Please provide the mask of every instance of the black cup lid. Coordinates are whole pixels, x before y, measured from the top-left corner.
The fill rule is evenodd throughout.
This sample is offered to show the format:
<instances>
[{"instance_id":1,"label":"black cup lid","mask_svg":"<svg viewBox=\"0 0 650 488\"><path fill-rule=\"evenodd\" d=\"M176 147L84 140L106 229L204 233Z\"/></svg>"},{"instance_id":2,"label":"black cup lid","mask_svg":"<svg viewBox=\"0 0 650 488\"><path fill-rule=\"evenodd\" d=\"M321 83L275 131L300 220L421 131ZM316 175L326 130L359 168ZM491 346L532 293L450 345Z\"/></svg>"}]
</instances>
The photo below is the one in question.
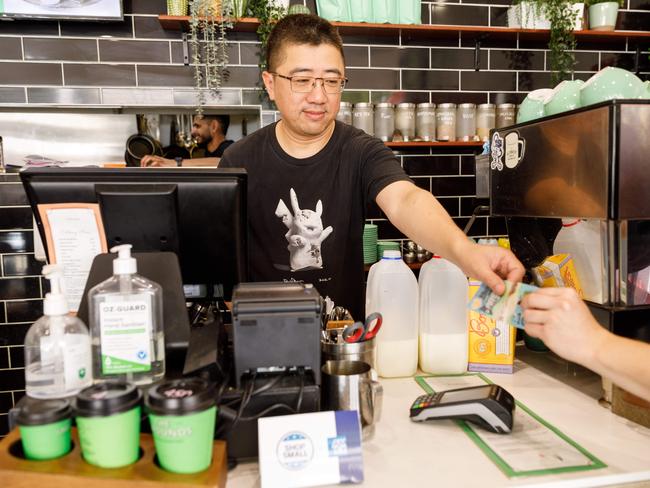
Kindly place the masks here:
<instances>
[{"instance_id":1,"label":"black cup lid","mask_svg":"<svg viewBox=\"0 0 650 488\"><path fill-rule=\"evenodd\" d=\"M140 392L134 385L124 382L108 382L91 386L83 390L77 395L75 409L78 416L88 417L99 416L107 416L127 411L137 406L140 402L142 396Z\"/></svg>"},{"instance_id":2,"label":"black cup lid","mask_svg":"<svg viewBox=\"0 0 650 488\"><path fill-rule=\"evenodd\" d=\"M29 426L44 425L56 422L71 417L72 409L69 399L37 399L26 396L18 403L19 411L16 420L18 425Z\"/></svg>"},{"instance_id":3,"label":"black cup lid","mask_svg":"<svg viewBox=\"0 0 650 488\"><path fill-rule=\"evenodd\" d=\"M183 415L207 409L216 404L214 386L210 383L200 378L186 378L181 379L166 381L150 389L146 401L146 405L151 413L158 415Z\"/></svg>"}]
</instances>

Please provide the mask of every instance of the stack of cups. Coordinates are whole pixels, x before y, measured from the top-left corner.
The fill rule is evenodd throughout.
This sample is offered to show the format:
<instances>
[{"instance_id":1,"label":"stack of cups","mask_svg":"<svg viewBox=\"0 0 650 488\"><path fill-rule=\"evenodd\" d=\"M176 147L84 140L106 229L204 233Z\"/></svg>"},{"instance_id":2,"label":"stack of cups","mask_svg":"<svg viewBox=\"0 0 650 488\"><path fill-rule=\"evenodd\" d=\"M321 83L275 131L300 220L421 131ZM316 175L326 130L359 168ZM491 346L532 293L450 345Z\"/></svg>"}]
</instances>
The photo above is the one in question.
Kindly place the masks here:
<instances>
[{"instance_id":1,"label":"stack of cups","mask_svg":"<svg viewBox=\"0 0 650 488\"><path fill-rule=\"evenodd\" d=\"M214 388L211 384L201 378L189 378L163 382L149 390L146 402L158 460L164 470L176 473L196 473L206 469L211 465L213 442L217 411Z\"/></svg>"},{"instance_id":2,"label":"stack of cups","mask_svg":"<svg viewBox=\"0 0 650 488\"><path fill-rule=\"evenodd\" d=\"M371 264L377 261L378 258L377 253L377 249L378 229L377 225L371 224L365 224L363 234L363 246L364 264Z\"/></svg>"},{"instance_id":3,"label":"stack of cups","mask_svg":"<svg viewBox=\"0 0 650 488\"><path fill-rule=\"evenodd\" d=\"M377 243L377 257L380 258L383 256L384 251L389 250L395 250L400 251L400 243L395 241L381 241Z\"/></svg>"},{"instance_id":4,"label":"stack of cups","mask_svg":"<svg viewBox=\"0 0 650 488\"><path fill-rule=\"evenodd\" d=\"M60 457L68 453L71 449L71 425L72 409L68 399L57 399L39 400L27 397L20 401L20 409L17 417L24 456L31 460L47 460Z\"/></svg>"},{"instance_id":5,"label":"stack of cups","mask_svg":"<svg viewBox=\"0 0 650 488\"><path fill-rule=\"evenodd\" d=\"M81 391L76 398L76 418L82 454L85 461L93 465L104 468L116 468L130 465L138 460L140 448L139 444L141 403L141 393L135 386L124 382L110 382L91 386Z\"/></svg>"}]
</instances>

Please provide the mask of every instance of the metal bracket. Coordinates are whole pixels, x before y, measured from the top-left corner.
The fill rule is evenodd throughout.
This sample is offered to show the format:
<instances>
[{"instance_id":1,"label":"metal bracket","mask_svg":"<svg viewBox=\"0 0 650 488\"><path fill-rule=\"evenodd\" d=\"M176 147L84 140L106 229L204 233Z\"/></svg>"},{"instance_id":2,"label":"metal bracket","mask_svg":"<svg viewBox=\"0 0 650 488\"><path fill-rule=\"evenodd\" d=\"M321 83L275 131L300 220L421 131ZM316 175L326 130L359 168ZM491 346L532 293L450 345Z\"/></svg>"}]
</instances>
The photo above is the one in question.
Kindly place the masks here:
<instances>
[{"instance_id":1,"label":"metal bracket","mask_svg":"<svg viewBox=\"0 0 650 488\"><path fill-rule=\"evenodd\" d=\"M480 58L481 42L488 36L484 34L477 37L476 37L475 41L474 64L474 70L476 71L480 71L481 66L480 65Z\"/></svg>"},{"instance_id":2,"label":"metal bracket","mask_svg":"<svg viewBox=\"0 0 650 488\"><path fill-rule=\"evenodd\" d=\"M185 31L182 35L182 46L183 58L183 62L185 66L189 66L190 62L189 55L189 46L188 35Z\"/></svg>"},{"instance_id":3,"label":"metal bracket","mask_svg":"<svg viewBox=\"0 0 650 488\"><path fill-rule=\"evenodd\" d=\"M636 47L635 58L635 63L634 61L635 67L635 74L638 76L640 73L640 66L641 48L639 44L638 43Z\"/></svg>"}]
</instances>

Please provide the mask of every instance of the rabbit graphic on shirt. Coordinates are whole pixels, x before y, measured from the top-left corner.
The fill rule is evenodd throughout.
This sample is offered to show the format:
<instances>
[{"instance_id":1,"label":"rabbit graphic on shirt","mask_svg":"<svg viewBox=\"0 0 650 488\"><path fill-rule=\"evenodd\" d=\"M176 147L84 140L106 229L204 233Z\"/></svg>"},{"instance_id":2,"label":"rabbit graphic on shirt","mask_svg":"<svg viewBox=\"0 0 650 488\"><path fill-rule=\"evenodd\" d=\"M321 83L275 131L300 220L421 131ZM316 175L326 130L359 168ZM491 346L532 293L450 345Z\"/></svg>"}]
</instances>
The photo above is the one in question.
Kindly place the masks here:
<instances>
[{"instance_id":1,"label":"rabbit graphic on shirt","mask_svg":"<svg viewBox=\"0 0 650 488\"><path fill-rule=\"evenodd\" d=\"M290 197L293 215L281 198L274 213L289 228L285 236L288 242L288 248L290 255L290 266L292 271L312 269L322 269L323 265L321 250L321 244L333 231L331 225L324 229L321 217L323 210L322 203L319 199L316 205L316 210L300 209L297 196L293 188L290 188Z\"/></svg>"}]
</instances>

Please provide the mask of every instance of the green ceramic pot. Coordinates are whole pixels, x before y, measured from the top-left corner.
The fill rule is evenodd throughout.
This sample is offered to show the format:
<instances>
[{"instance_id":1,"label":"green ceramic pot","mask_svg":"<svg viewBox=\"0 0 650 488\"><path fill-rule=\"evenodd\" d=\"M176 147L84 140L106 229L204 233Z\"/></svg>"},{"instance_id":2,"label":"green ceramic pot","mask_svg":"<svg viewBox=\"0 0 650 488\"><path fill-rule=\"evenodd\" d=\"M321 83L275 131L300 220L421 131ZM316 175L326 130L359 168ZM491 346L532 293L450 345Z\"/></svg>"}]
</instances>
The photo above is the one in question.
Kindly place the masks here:
<instances>
[{"instance_id":1,"label":"green ceramic pot","mask_svg":"<svg viewBox=\"0 0 650 488\"><path fill-rule=\"evenodd\" d=\"M551 89L538 89L529 93L521 104L518 111L516 122L519 123L527 122L533 120L544 117L544 100L553 93Z\"/></svg>"},{"instance_id":2,"label":"green ceramic pot","mask_svg":"<svg viewBox=\"0 0 650 488\"><path fill-rule=\"evenodd\" d=\"M545 115L554 115L578 108L581 106L580 97L580 88L585 83L581 80L574 80L570 81L563 81L554 88L552 94L544 101L544 111Z\"/></svg>"},{"instance_id":3,"label":"green ceramic pot","mask_svg":"<svg viewBox=\"0 0 650 488\"><path fill-rule=\"evenodd\" d=\"M638 98L644 89L644 84L636 75L624 69L613 67L606 67L591 77L580 89L580 100L583 107L609 100L616 99L629 99Z\"/></svg>"},{"instance_id":4,"label":"green ceramic pot","mask_svg":"<svg viewBox=\"0 0 650 488\"><path fill-rule=\"evenodd\" d=\"M611 2L603 2L592 5L588 8L589 19L589 29L594 30L611 31L615 29L619 5L617 1Z\"/></svg>"}]
</instances>

